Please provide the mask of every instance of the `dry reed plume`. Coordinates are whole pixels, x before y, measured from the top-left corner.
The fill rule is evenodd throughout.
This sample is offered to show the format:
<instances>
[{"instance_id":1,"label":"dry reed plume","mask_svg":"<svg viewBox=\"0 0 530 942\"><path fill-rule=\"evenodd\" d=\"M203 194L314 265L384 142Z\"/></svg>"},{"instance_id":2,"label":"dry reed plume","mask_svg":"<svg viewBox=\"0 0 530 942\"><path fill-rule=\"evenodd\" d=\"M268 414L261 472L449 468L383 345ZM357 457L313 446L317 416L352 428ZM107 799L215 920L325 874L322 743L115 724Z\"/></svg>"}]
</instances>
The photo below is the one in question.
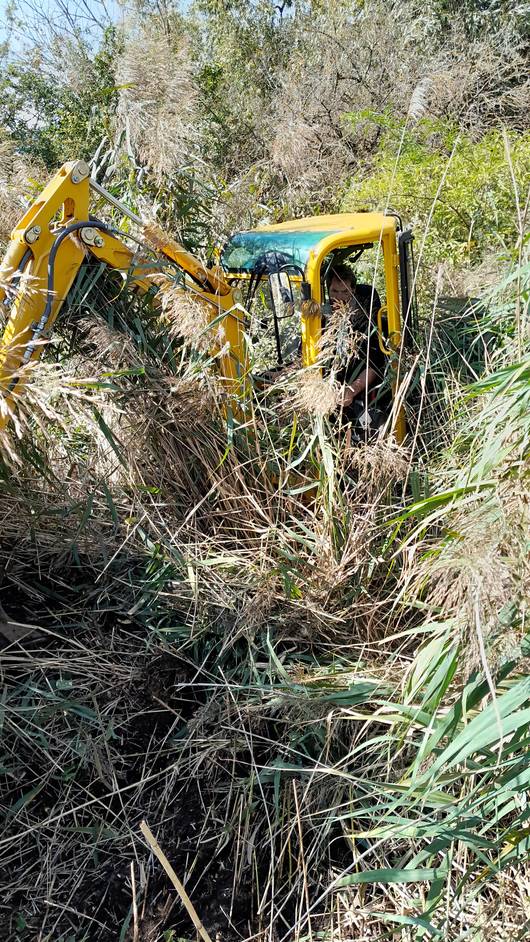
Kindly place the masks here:
<instances>
[{"instance_id":1,"label":"dry reed plume","mask_svg":"<svg viewBox=\"0 0 530 942\"><path fill-rule=\"evenodd\" d=\"M193 80L193 70L186 41L181 39L176 50L168 36L157 34L156 30L143 25L129 31L124 49L117 66L117 81L121 87L118 111L118 123L125 133L125 149L129 156L146 164L157 179L162 181L164 175L173 173L189 160L196 148L197 140L196 117L196 93Z\"/></svg>"}]
</instances>

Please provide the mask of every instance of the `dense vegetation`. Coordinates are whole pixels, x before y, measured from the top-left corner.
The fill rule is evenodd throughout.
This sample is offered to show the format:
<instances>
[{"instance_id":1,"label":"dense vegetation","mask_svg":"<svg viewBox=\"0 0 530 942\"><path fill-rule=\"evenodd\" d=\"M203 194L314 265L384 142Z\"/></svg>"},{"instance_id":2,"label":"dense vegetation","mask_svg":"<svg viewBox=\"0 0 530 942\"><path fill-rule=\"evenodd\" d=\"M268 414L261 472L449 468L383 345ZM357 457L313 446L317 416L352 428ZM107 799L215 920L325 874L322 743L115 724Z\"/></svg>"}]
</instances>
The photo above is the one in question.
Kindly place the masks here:
<instances>
[{"instance_id":1,"label":"dense vegetation","mask_svg":"<svg viewBox=\"0 0 530 942\"><path fill-rule=\"evenodd\" d=\"M525 7L509 0L335 1L201 0L179 5L138 1L124 14L91 4L40 11L24 3L10 5L0 76L1 238L54 169L66 159L88 158L99 180L141 214L154 217L206 258L235 226L356 207L396 208L415 228L422 338L414 371L419 432L400 448L388 438L348 449L328 418L326 382L308 387L306 376L288 374L268 398L253 401L249 435L223 420L215 371L205 366L203 343L188 312L165 305L162 317L100 270L85 269L72 290L63 321L9 431L2 437L2 729L1 940L50 942L190 940L195 937L188 914L138 829L147 820L213 939L466 939L491 942L526 938L530 926L528 788L529 653L530 191L528 40Z\"/></svg>"}]
</instances>

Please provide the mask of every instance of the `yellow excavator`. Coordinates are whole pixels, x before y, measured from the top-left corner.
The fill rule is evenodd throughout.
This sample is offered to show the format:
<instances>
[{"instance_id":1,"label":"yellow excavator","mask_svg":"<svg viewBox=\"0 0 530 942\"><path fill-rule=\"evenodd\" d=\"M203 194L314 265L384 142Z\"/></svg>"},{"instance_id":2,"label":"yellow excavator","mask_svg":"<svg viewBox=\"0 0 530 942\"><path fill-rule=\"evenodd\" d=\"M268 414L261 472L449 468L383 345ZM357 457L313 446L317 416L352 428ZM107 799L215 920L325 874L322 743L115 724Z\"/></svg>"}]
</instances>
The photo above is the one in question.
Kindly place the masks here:
<instances>
[{"instance_id":1,"label":"yellow excavator","mask_svg":"<svg viewBox=\"0 0 530 942\"><path fill-rule=\"evenodd\" d=\"M376 342L386 359L394 402L392 432L399 443L408 433L400 389L403 379L403 353L413 345L416 327L412 235L396 214L367 212L314 216L235 233L224 247L215 265L208 267L176 241L153 229L90 176L90 168L85 161L65 163L14 228L0 270L0 305L7 321L0 342L0 429L5 428L15 411L30 371L29 365L41 356L62 307L84 261L90 256L118 271L140 292L152 291L153 283L175 284L176 272L181 290L204 304L211 322L223 321L223 346L217 357L220 373L232 395L242 401L250 376L247 338L253 334L248 319L257 310L258 342L260 369L275 371L301 355L303 367L318 367L320 342L329 309L329 272L336 263L357 264L382 299L367 315L374 320ZM91 198L105 201L135 228L127 233L91 214Z\"/></svg>"}]
</instances>

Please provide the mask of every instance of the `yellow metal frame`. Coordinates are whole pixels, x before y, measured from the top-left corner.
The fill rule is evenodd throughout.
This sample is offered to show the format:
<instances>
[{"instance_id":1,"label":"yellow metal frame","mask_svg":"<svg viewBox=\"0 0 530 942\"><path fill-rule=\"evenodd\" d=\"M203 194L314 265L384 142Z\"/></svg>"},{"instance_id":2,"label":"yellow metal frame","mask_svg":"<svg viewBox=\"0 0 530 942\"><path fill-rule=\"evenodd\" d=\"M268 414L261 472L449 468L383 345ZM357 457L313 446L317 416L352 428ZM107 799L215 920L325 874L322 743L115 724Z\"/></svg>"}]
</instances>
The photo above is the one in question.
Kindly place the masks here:
<instances>
[{"instance_id":1,"label":"yellow metal frame","mask_svg":"<svg viewBox=\"0 0 530 942\"><path fill-rule=\"evenodd\" d=\"M304 365L309 366L317 362L322 326L322 292L321 269L324 259L333 251L369 243L378 245L381 249L385 281L386 297L384 307L387 315L389 349L384 346L382 330L382 316L378 317L378 341L382 350L390 359L393 376L392 391L395 400L400 384L400 357L402 337L399 285L399 261L396 218L379 213L345 213L333 215L311 217L270 226L261 227L259 231L275 232L316 231L335 230L317 243L310 253L305 272L307 281L311 288L311 299L302 304L302 353ZM398 442L402 443L406 434L406 422L404 410L401 406L393 419L393 430Z\"/></svg>"}]
</instances>

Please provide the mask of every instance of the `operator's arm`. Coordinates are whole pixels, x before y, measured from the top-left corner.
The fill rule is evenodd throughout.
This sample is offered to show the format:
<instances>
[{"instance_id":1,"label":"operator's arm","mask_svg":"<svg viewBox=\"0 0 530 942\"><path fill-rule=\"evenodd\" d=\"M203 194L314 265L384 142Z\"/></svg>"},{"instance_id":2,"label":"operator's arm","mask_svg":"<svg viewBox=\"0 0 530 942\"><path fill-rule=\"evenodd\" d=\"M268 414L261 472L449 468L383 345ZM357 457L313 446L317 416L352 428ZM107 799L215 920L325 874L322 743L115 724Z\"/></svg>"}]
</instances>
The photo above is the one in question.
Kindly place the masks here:
<instances>
[{"instance_id":1,"label":"operator's arm","mask_svg":"<svg viewBox=\"0 0 530 942\"><path fill-rule=\"evenodd\" d=\"M370 366L362 371L356 379L351 383L345 386L344 393L342 400L342 405L346 407L351 405L352 401L360 395L365 393L375 381L379 378L378 374L374 368Z\"/></svg>"}]
</instances>

